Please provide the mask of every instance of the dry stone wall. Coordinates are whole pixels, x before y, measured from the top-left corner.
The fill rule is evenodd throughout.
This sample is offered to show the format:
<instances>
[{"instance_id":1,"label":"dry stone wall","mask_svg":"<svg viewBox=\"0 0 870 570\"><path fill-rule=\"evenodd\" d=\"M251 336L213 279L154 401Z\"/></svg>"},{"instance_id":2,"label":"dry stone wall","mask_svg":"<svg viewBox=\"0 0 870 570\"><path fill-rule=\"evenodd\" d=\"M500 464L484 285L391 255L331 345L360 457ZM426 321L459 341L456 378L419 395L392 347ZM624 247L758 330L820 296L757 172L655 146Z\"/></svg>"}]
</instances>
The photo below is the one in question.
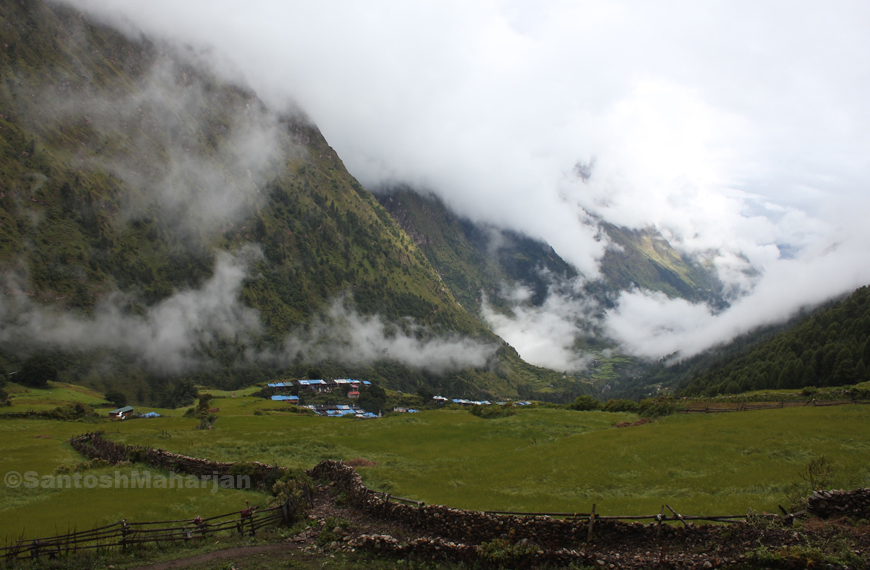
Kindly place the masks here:
<instances>
[{"instance_id":1,"label":"dry stone wall","mask_svg":"<svg viewBox=\"0 0 870 570\"><path fill-rule=\"evenodd\" d=\"M835 516L845 516L863 519L870 519L870 488L863 488L850 491L839 490L823 491L817 491L810 497L807 509L810 513L821 518L827 518Z\"/></svg>"},{"instance_id":2,"label":"dry stone wall","mask_svg":"<svg viewBox=\"0 0 870 570\"><path fill-rule=\"evenodd\" d=\"M282 468L257 462L240 464L218 462L172 453L161 449L139 446L132 446L114 442L103 437L101 431L82 435L71 438L70 445L85 457L101 459L115 465L124 461L141 462L153 467L179 473L184 473L199 476L230 475L249 475L252 487L269 488L273 482L280 478L286 471Z\"/></svg>"},{"instance_id":3,"label":"dry stone wall","mask_svg":"<svg viewBox=\"0 0 870 570\"><path fill-rule=\"evenodd\" d=\"M501 537L510 537L512 541L528 540L546 549L568 548L586 542L589 537L589 518L559 519L543 516L522 516L502 515L458 509L437 505L425 505L415 506L390 502L383 495L369 491L353 468L336 461L323 461L310 472L312 477L332 480L340 491L344 492L350 505L374 517L397 522L415 531L420 535L436 536L466 544L478 544ZM606 520L594 520L592 538L610 543L646 541L655 542L657 537L663 539L680 530L668 525L629 523ZM697 532L705 532L702 527L698 527Z\"/></svg>"}]
</instances>

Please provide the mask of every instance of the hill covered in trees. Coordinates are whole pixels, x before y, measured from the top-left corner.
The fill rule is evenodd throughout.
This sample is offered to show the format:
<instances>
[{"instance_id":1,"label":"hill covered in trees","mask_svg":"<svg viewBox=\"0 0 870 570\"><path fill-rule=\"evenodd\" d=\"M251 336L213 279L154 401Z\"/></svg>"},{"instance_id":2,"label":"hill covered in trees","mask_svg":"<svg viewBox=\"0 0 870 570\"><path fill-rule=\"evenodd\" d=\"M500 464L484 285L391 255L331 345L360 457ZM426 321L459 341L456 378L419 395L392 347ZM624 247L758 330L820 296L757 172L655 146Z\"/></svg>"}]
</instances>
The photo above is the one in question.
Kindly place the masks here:
<instances>
[{"instance_id":1,"label":"hill covered in trees","mask_svg":"<svg viewBox=\"0 0 870 570\"><path fill-rule=\"evenodd\" d=\"M669 369L663 367L647 377L647 381L678 381L681 394L688 396L711 396L764 389L790 389L811 386L837 386L857 383L869 380L868 367L870 360L870 288L865 286L858 289L848 297L820 308L811 314L795 320L788 326L763 330L741 340L730 349L724 349L677 365Z\"/></svg>"}]
</instances>

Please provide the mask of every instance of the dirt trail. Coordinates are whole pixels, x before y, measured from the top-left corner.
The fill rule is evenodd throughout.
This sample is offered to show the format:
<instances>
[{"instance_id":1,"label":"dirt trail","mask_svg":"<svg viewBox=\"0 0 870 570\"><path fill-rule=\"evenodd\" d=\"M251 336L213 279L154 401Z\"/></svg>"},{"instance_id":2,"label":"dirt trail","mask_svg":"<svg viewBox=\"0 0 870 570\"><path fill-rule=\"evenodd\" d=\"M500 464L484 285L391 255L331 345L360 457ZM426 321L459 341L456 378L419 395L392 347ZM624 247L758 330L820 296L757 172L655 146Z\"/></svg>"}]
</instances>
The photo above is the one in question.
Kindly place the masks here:
<instances>
[{"instance_id":1,"label":"dirt trail","mask_svg":"<svg viewBox=\"0 0 870 570\"><path fill-rule=\"evenodd\" d=\"M349 540L363 534L390 533L395 536L401 536L405 534L402 529L386 523L372 519L353 510L336 507L330 494L328 486L319 487L315 494L312 507L308 516L321 522L320 526L312 527L295 536L288 538L281 542L270 544L228 548L163 562L154 563L136 567L135 570L166 570L186 567L216 560L241 558L269 553L273 554L296 550L300 551L314 545L325 520L330 517L345 519L353 524L345 533Z\"/></svg>"},{"instance_id":2,"label":"dirt trail","mask_svg":"<svg viewBox=\"0 0 870 570\"><path fill-rule=\"evenodd\" d=\"M300 545L283 541L282 543L231 548L201 554L175 560L156 563L144 566L137 567L136 570L166 570L178 568L185 568L194 565L222 559L236 558L250 556L260 554L282 552L295 549L299 549Z\"/></svg>"}]
</instances>

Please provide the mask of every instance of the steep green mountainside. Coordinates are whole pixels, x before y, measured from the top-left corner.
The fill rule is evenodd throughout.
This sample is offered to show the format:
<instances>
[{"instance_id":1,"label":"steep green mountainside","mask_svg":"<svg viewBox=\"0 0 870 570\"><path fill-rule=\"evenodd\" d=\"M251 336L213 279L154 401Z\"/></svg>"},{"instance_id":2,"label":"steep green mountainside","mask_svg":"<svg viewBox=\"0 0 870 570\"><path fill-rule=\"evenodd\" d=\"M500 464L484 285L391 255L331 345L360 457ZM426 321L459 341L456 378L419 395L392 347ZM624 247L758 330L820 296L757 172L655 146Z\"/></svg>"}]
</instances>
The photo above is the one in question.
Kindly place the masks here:
<instances>
[{"instance_id":1,"label":"steep green mountainside","mask_svg":"<svg viewBox=\"0 0 870 570\"><path fill-rule=\"evenodd\" d=\"M713 360L691 376L683 379L681 392L688 396L703 395L709 396L763 389L780 389L848 385L869 380L868 367L870 360L870 288L865 286L858 289L848 297L820 309L770 338L741 352Z\"/></svg>"},{"instance_id":2,"label":"steep green mountainside","mask_svg":"<svg viewBox=\"0 0 870 570\"><path fill-rule=\"evenodd\" d=\"M644 396L664 387L686 396L712 396L758 390L787 389L848 385L868 380L867 365L870 359L870 290L863 286L846 298L828 303L808 314L801 314L782 324L764 327L736 339L730 343L676 363L660 362L637 380L632 397Z\"/></svg>"},{"instance_id":3,"label":"steep green mountainside","mask_svg":"<svg viewBox=\"0 0 870 570\"><path fill-rule=\"evenodd\" d=\"M671 297L681 297L694 302L707 302L718 308L725 307L720 285L713 271L677 253L659 232L651 229L632 230L601 222L600 227L614 245L608 248L601 264L603 279L583 282L578 292L576 281L580 275L547 244L517 233L474 223L455 214L437 196L418 193L406 186L378 190L377 197L426 256L463 307L485 321L485 308L511 315L518 303L512 292L518 287L525 287L531 294L520 303L541 307L551 294L573 298L581 305L588 298L588 313L574 325L583 332L575 338L573 350L589 359L585 370L571 374L571 379L605 395L639 395L648 392L635 382L649 365L644 361L620 354L615 344L607 339L599 325L600 311L611 307L621 291L637 288L662 292ZM546 390L531 395L545 398Z\"/></svg>"},{"instance_id":4,"label":"steep green mountainside","mask_svg":"<svg viewBox=\"0 0 870 570\"><path fill-rule=\"evenodd\" d=\"M326 375L371 375L387 386L405 389L425 386L457 395L517 395L519 386L551 385L555 373L530 366L459 304L427 258L372 195L355 181L318 131L304 116L276 116L245 88L224 83L203 70L198 55L156 45L143 38L131 39L65 8L24 0L0 4L0 265L3 294L0 298L0 364L11 371L36 350L51 354L64 379L108 388L121 387L140 400L156 400L180 378L233 387L252 381L304 374L313 362ZM439 354L456 365L440 367L432 362ZM419 352L433 355L423 363Z\"/></svg>"},{"instance_id":5,"label":"steep green mountainside","mask_svg":"<svg viewBox=\"0 0 870 570\"><path fill-rule=\"evenodd\" d=\"M722 296L722 288L712 268L705 268L697 262L680 255L659 232L653 229L633 230L602 222L601 227L618 249L608 248L601 263L601 270L611 289L624 290L634 287L661 292L672 298L679 297L695 302L705 302L716 308L724 308L726 304Z\"/></svg>"},{"instance_id":6,"label":"steep green mountainside","mask_svg":"<svg viewBox=\"0 0 870 570\"><path fill-rule=\"evenodd\" d=\"M462 305L475 313L480 311L483 296L497 306L504 306L502 286L521 282L532 290L531 302L539 306L547 295L549 286L553 280L565 280L577 277L577 271L568 264L548 245L514 232L478 225L453 213L440 199L433 195L424 196L406 187L401 187L377 193L377 197L424 254Z\"/></svg>"},{"instance_id":7,"label":"steep green mountainside","mask_svg":"<svg viewBox=\"0 0 870 570\"><path fill-rule=\"evenodd\" d=\"M435 195L423 195L406 186L378 191L378 199L422 251L463 306L480 311L483 294L495 307L505 307L503 287L521 284L531 289L530 304L539 305L547 298L549 287L577 278L579 273L558 255L548 244L514 232L477 224L456 215ZM602 281L584 283L584 292L608 307L619 291L638 288L662 292L671 297L680 297L697 302L704 301L721 308L725 304L714 271L678 254L661 234L654 229L632 230L601 222L601 227L615 247L608 248L601 263Z\"/></svg>"}]
</instances>

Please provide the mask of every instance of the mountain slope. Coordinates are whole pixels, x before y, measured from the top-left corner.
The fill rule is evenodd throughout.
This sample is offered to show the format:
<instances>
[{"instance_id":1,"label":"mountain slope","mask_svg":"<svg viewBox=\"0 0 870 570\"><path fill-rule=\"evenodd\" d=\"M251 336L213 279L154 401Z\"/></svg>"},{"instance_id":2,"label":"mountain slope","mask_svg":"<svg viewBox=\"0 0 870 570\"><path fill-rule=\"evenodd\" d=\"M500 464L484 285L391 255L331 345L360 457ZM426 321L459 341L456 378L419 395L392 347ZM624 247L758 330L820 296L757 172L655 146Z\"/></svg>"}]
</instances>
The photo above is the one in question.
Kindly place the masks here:
<instances>
[{"instance_id":1,"label":"mountain slope","mask_svg":"<svg viewBox=\"0 0 870 570\"><path fill-rule=\"evenodd\" d=\"M475 313L479 313L483 295L498 306L504 306L502 287L520 281L532 289L532 303L540 304L546 296L552 279L565 281L577 277L576 270L559 257L550 246L517 233L475 224L459 217L434 195L422 196L406 186L378 192L378 200L391 214L424 254L462 305Z\"/></svg>"},{"instance_id":2,"label":"mountain slope","mask_svg":"<svg viewBox=\"0 0 870 570\"><path fill-rule=\"evenodd\" d=\"M616 248L608 248L601 263L601 270L612 290L627 290L635 287L664 293L672 298L680 297L693 302L705 302L716 308L724 308L726 304L722 296L722 288L715 275L714 271L678 254L659 232L650 228L635 230L617 227L608 223L601 223L602 228Z\"/></svg>"},{"instance_id":3,"label":"mountain slope","mask_svg":"<svg viewBox=\"0 0 870 570\"><path fill-rule=\"evenodd\" d=\"M529 366L457 302L429 261L374 197L351 177L315 126L302 115L277 116L244 87L229 85L205 71L199 55L124 36L63 7L23 1L0 4L0 131L0 271L4 276L0 308L5 324L0 332L0 363L10 370L33 351L49 352L64 376L104 387L121 383L145 400L182 377L229 386L286 375L301 375L314 363L326 374L367 374L394 387L427 386L452 390L453 394L515 396L519 386L551 384L552 372Z\"/></svg>"},{"instance_id":4,"label":"mountain slope","mask_svg":"<svg viewBox=\"0 0 870 570\"><path fill-rule=\"evenodd\" d=\"M761 342L736 353L716 359L706 358L703 366L680 378L683 394L691 396L727 394L753 390L799 388L807 386L841 386L870 380L867 369L870 362L870 287L861 287L848 297L820 309L798 320L784 330Z\"/></svg>"}]
</instances>

